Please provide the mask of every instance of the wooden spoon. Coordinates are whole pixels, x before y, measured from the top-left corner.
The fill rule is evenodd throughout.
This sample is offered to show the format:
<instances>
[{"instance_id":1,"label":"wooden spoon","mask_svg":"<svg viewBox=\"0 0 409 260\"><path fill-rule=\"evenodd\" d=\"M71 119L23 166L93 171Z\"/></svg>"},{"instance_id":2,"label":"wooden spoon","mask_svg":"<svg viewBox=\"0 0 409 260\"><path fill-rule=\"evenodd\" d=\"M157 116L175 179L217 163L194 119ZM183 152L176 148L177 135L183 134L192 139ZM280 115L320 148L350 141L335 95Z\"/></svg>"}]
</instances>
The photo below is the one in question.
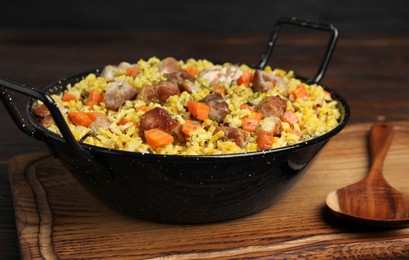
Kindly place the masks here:
<instances>
[{"instance_id":1,"label":"wooden spoon","mask_svg":"<svg viewBox=\"0 0 409 260\"><path fill-rule=\"evenodd\" d=\"M370 138L371 167L369 173L365 179L353 184L332 192L326 197L326 203L330 210L336 215L342 218L363 224L381 227L403 227L409 225L409 196L398 191L389 185L383 176L382 172L384 160L393 138L394 132L393 126L389 124L380 122L374 124L371 129Z\"/></svg>"}]
</instances>

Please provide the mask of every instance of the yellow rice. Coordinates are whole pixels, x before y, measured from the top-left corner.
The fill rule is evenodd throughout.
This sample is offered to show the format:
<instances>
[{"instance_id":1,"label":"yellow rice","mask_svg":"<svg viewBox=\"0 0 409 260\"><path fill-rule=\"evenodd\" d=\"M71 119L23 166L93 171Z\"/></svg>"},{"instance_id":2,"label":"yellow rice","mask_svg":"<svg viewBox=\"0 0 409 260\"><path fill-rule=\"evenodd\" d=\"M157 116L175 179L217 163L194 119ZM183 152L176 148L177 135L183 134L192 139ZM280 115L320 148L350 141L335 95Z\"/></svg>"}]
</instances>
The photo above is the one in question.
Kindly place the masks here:
<instances>
[{"instance_id":1,"label":"yellow rice","mask_svg":"<svg viewBox=\"0 0 409 260\"><path fill-rule=\"evenodd\" d=\"M190 134L185 143L172 143L165 146L154 148L147 144L138 126L142 116L145 112L135 110L145 104L149 110L155 107L161 107L167 110L181 125L191 116L186 107L189 100L201 100L212 92L212 88L202 80L195 80L195 84L202 87L195 93L182 92L180 96L175 95L168 98L164 104L160 104L151 102L147 103L137 99L126 101L124 105L116 111L108 110L103 102L90 108L81 99L81 92L93 89L105 91L108 82L102 77L94 74L90 74L74 85L68 85L66 91L76 96L77 100L62 102L62 94L52 96L56 102L63 103L67 112L84 111L98 111L104 113L111 122L109 129L99 129L97 134L91 136L89 128L72 124L64 112L64 116L75 138L87 144L113 149L135 152L148 153L188 155L209 155L251 152L257 151L257 146L253 132L246 145L242 148L232 141L223 141L223 131L215 131L217 122L207 119L202 122L203 127ZM241 128L243 117L249 115L250 111L246 109L240 109L240 105L248 102L257 103L265 97L278 95L287 101L287 110L293 110L299 119L298 123L292 124L281 121L282 132L274 138L274 142L271 148L278 148L306 141L326 133L336 127L339 123L340 113L337 107L337 102L331 98L330 94L317 84L308 85L295 78L293 72L266 67L265 71L282 77L286 83L286 88L279 88L275 87L264 93L255 91L250 87L235 83L230 86L224 86L226 90L224 98L232 112L224 120L222 125ZM136 63L138 70L136 77L126 76L124 70L118 70L115 75L115 80L124 80L128 82L138 91L146 84L155 84L164 78L158 70L156 65L161 61L154 56L148 60L140 60ZM199 71L214 65L211 61L190 59L185 61L178 61L183 68L192 67ZM308 98L304 100L294 98L291 92L303 83L308 93ZM133 122L123 125L117 125L122 118L126 118ZM53 124L47 129L59 134L58 128ZM241 65L240 67L243 71L252 70L249 66Z\"/></svg>"}]
</instances>

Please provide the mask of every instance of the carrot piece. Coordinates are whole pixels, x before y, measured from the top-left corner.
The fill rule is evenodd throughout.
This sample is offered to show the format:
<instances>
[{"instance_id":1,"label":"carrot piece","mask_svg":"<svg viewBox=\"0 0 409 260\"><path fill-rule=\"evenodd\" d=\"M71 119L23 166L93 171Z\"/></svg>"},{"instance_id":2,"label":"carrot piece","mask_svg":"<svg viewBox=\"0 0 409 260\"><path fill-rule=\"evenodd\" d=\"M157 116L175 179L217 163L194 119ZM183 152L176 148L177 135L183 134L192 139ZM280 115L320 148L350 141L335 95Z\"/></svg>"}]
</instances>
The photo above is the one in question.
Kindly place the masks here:
<instances>
[{"instance_id":1,"label":"carrot piece","mask_svg":"<svg viewBox=\"0 0 409 260\"><path fill-rule=\"evenodd\" d=\"M63 94L62 99L64 101L76 100L76 96L70 93L67 92Z\"/></svg>"},{"instance_id":2,"label":"carrot piece","mask_svg":"<svg viewBox=\"0 0 409 260\"><path fill-rule=\"evenodd\" d=\"M174 140L174 138L169 134L168 133L156 128L155 129L151 129L144 132L144 135L148 145L149 145L154 148L167 145L173 142Z\"/></svg>"},{"instance_id":3,"label":"carrot piece","mask_svg":"<svg viewBox=\"0 0 409 260\"><path fill-rule=\"evenodd\" d=\"M103 93L100 92L96 90L92 89L89 91L89 95L87 105L88 106L91 108L95 105L99 105L102 101L104 97Z\"/></svg>"},{"instance_id":4,"label":"carrot piece","mask_svg":"<svg viewBox=\"0 0 409 260\"><path fill-rule=\"evenodd\" d=\"M96 117L106 117L106 115L104 113L100 112L87 112L87 114L92 121L94 121Z\"/></svg>"},{"instance_id":5,"label":"carrot piece","mask_svg":"<svg viewBox=\"0 0 409 260\"><path fill-rule=\"evenodd\" d=\"M253 76L254 76L252 71L244 71L241 76L236 81L238 85L243 85L247 87L248 87L253 80Z\"/></svg>"},{"instance_id":6,"label":"carrot piece","mask_svg":"<svg viewBox=\"0 0 409 260\"><path fill-rule=\"evenodd\" d=\"M124 125L130 122L130 120L126 118L121 118L117 123L117 125Z\"/></svg>"},{"instance_id":7,"label":"carrot piece","mask_svg":"<svg viewBox=\"0 0 409 260\"><path fill-rule=\"evenodd\" d=\"M214 84L213 87L213 91L216 92L221 93L219 94L225 95L226 93L226 91L224 87L217 84Z\"/></svg>"},{"instance_id":8,"label":"carrot piece","mask_svg":"<svg viewBox=\"0 0 409 260\"><path fill-rule=\"evenodd\" d=\"M189 100L187 105L188 111L197 119L202 121L208 118L208 116L210 108L207 104L199 102L193 100Z\"/></svg>"},{"instance_id":9,"label":"carrot piece","mask_svg":"<svg viewBox=\"0 0 409 260\"><path fill-rule=\"evenodd\" d=\"M137 66L134 66L130 67L126 70L125 75L128 76L136 77L137 73L138 73L138 69Z\"/></svg>"},{"instance_id":10,"label":"carrot piece","mask_svg":"<svg viewBox=\"0 0 409 260\"><path fill-rule=\"evenodd\" d=\"M200 123L196 121L190 120L186 120L184 124L182 126L182 131L185 135L185 136L189 137L191 132L195 130L196 130L201 127Z\"/></svg>"},{"instance_id":11,"label":"carrot piece","mask_svg":"<svg viewBox=\"0 0 409 260\"><path fill-rule=\"evenodd\" d=\"M136 112L140 111L147 112L148 111L148 107L146 105L142 105L136 108L135 109Z\"/></svg>"},{"instance_id":12,"label":"carrot piece","mask_svg":"<svg viewBox=\"0 0 409 260\"><path fill-rule=\"evenodd\" d=\"M251 112L255 112L255 107L247 104L242 104L241 106L240 104L240 109L246 109L250 111Z\"/></svg>"},{"instance_id":13,"label":"carrot piece","mask_svg":"<svg viewBox=\"0 0 409 260\"><path fill-rule=\"evenodd\" d=\"M91 89L89 93L89 100L96 103L97 104L98 104L102 101L104 96L103 95L102 93L96 90L92 89Z\"/></svg>"},{"instance_id":14,"label":"carrot piece","mask_svg":"<svg viewBox=\"0 0 409 260\"><path fill-rule=\"evenodd\" d=\"M186 66L186 71L193 77L195 77L197 75L198 71L194 68L192 66L188 66L187 68Z\"/></svg>"},{"instance_id":15,"label":"carrot piece","mask_svg":"<svg viewBox=\"0 0 409 260\"><path fill-rule=\"evenodd\" d=\"M77 126L80 126L89 127L93 121L88 114L89 113L83 112L69 112L68 115L69 120L74 124Z\"/></svg>"},{"instance_id":16,"label":"carrot piece","mask_svg":"<svg viewBox=\"0 0 409 260\"><path fill-rule=\"evenodd\" d=\"M296 89L291 92L291 94L293 94L296 99L300 99L304 100L308 98L308 94L307 90L306 90L304 85L301 85L296 88Z\"/></svg>"},{"instance_id":17,"label":"carrot piece","mask_svg":"<svg viewBox=\"0 0 409 260\"><path fill-rule=\"evenodd\" d=\"M289 110L287 111L286 111L281 115L281 119L285 122L290 123L288 124L292 125L296 123L298 123L299 119L295 113L293 111Z\"/></svg>"},{"instance_id":18,"label":"carrot piece","mask_svg":"<svg viewBox=\"0 0 409 260\"><path fill-rule=\"evenodd\" d=\"M262 131L257 135L256 140L258 150L262 150L271 149L274 142L274 134L270 132L264 131Z\"/></svg>"},{"instance_id":19,"label":"carrot piece","mask_svg":"<svg viewBox=\"0 0 409 260\"><path fill-rule=\"evenodd\" d=\"M244 117L242 120L242 129L249 132L254 132L256 131L258 126L260 122L260 120L256 118Z\"/></svg>"}]
</instances>

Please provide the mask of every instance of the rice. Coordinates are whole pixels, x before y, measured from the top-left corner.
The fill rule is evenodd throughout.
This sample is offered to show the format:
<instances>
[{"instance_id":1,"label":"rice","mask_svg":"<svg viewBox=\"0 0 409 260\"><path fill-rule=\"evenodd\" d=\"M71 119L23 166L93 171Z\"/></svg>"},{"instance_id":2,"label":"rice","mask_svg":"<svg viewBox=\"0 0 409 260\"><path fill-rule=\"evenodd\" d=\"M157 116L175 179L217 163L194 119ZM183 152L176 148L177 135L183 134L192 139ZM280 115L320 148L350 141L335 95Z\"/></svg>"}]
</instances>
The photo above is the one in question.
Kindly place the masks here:
<instances>
[{"instance_id":1,"label":"rice","mask_svg":"<svg viewBox=\"0 0 409 260\"><path fill-rule=\"evenodd\" d=\"M139 94L146 85L156 85L160 82L168 80L167 74L160 71L160 65L164 61L154 57L147 60L141 60L124 68L116 67L112 80L102 75L90 74L74 85L68 85L64 93L52 96L60 108L76 140L91 145L112 149L145 153L189 155L210 155L254 152L259 150L272 149L304 142L331 131L339 124L340 112L337 108L337 101L333 100L330 93L318 84L307 84L294 77L294 72L266 67L263 72L274 77L275 81L269 81L268 90L262 91L254 89L254 80L246 83L240 82L239 78L247 72L254 75L255 70L246 65L233 65L228 63L220 65L216 65L207 60L201 60L189 59L185 61L179 60L176 65L182 70L193 72L191 81L195 87L195 91L180 91L180 95L172 95L162 102L149 101L139 98ZM164 109L177 121L180 127L184 125L187 120L193 120L200 126L187 134L180 132L176 133L168 133L174 137L172 142L163 145L155 146L148 143L140 124L145 113L157 107ZM190 100L202 102L205 97L216 92L221 92L230 112L219 122L207 118L203 120L196 119L188 108L188 104ZM123 81L129 83L136 91L137 95L130 99L124 101L118 109L108 109L105 99L95 104L89 104L89 95L91 90L105 93L109 84L114 81ZM285 112L293 116L294 120L287 120L283 114L272 116L263 115L262 119L258 122L255 130L247 131L243 129L244 119L250 117L254 111L247 107L243 107L244 104L257 109L266 97L278 97L285 101ZM77 124L70 119L69 114L80 111L85 113L96 112L102 113L109 123L108 127L101 127L92 132L89 126ZM246 132L244 143L228 136L227 132L221 131L221 127L235 128ZM259 135L261 131L267 131L272 128L272 124L277 131L267 146L260 146ZM213 71L218 72L220 77L217 83L210 83ZM297 98L296 91L301 85L306 92L305 96ZM131 75L126 71L129 66L137 67L137 75ZM56 125L52 123L46 127L51 131L60 134ZM63 96L67 92L76 98L64 101ZM215 85L223 90L216 90Z\"/></svg>"}]
</instances>

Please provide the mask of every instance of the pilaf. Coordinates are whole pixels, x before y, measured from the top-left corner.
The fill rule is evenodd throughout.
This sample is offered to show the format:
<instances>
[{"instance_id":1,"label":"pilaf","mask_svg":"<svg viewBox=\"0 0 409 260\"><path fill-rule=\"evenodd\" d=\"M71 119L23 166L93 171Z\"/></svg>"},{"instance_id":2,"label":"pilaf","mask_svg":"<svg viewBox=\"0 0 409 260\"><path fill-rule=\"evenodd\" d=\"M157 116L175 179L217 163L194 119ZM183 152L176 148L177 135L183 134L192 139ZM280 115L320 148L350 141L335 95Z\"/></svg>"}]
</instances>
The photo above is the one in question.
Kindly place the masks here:
<instances>
[{"instance_id":1,"label":"pilaf","mask_svg":"<svg viewBox=\"0 0 409 260\"><path fill-rule=\"evenodd\" d=\"M223 64L215 64L210 61L199 59L177 60L170 57L162 60L154 57L147 60L139 60L135 65L124 62L116 66L107 65L99 76L92 73L74 85L68 85L64 93L52 96L66 120L76 140L92 145L112 149L146 153L189 155L213 155L252 152L277 148L307 141L331 131L339 124L340 112L337 107L337 101L333 100L330 93L318 84L307 84L296 78L293 72L267 67L263 70L254 69L247 65ZM33 108L33 113L43 126L56 133L60 133L46 107L39 100Z\"/></svg>"}]
</instances>

